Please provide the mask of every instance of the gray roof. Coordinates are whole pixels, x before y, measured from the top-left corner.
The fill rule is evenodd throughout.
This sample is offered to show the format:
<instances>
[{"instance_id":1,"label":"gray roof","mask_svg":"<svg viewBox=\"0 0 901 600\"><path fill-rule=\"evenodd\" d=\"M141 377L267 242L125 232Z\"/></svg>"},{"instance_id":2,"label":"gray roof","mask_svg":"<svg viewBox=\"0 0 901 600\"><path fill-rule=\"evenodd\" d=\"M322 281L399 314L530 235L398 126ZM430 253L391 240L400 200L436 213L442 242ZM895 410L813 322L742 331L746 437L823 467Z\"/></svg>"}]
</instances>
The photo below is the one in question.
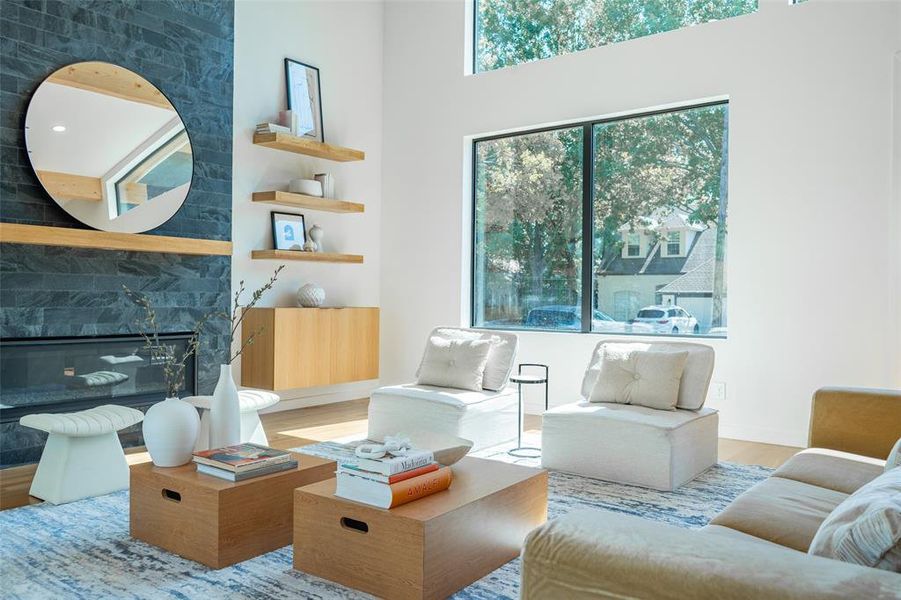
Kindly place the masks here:
<instances>
[{"instance_id":1,"label":"gray roof","mask_svg":"<svg viewBox=\"0 0 901 600\"><path fill-rule=\"evenodd\" d=\"M661 288L657 290L657 293L668 293L666 294L679 293L683 294L690 293L712 293L713 289L714 275L714 259L710 258L705 262L690 271L675 279Z\"/></svg>"},{"instance_id":2,"label":"gray roof","mask_svg":"<svg viewBox=\"0 0 901 600\"><path fill-rule=\"evenodd\" d=\"M697 268L714 257L716 241L716 228L709 228L700 232L694 239L686 257L662 257L659 243L654 248L653 255L649 258L623 258L619 253L606 264L602 271L602 275L677 275L687 273Z\"/></svg>"}]
</instances>

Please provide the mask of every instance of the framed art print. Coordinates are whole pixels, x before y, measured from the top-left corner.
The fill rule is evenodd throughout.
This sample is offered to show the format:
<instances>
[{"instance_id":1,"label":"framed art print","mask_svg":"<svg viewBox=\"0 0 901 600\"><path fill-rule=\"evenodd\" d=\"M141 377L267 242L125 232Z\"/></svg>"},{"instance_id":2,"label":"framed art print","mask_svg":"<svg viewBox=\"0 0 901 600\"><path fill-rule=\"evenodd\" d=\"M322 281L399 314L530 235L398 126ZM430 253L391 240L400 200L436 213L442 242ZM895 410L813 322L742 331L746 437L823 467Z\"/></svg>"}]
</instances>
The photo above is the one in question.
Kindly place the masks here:
<instances>
[{"instance_id":1,"label":"framed art print","mask_svg":"<svg viewBox=\"0 0 901 600\"><path fill-rule=\"evenodd\" d=\"M294 135L324 143L319 69L291 59L285 58L287 101L288 109L297 115L297 130Z\"/></svg>"},{"instance_id":2,"label":"framed art print","mask_svg":"<svg viewBox=\"0 0 901 600\"><path fill-rule=\"evenodd\" d=\"M303 214L299 214L285 213L273 211L271 213L273 237L274 246L276 250L293 250L302 251L306 240L306 233Z\"/></svg>"}]
</instances>

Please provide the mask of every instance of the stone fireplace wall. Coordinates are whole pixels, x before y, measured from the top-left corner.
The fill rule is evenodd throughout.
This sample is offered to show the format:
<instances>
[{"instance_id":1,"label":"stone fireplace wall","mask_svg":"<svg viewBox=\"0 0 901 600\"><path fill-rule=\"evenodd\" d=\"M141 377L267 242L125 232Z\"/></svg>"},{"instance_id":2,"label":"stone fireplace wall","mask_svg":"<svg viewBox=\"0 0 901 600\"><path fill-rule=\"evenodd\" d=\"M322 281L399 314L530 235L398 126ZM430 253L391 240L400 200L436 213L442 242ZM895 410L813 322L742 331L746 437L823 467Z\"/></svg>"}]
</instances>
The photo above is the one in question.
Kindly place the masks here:
<instances>
[{"instance_id":1,"label":"stone fireplace wall","mask_svg":"<svg viewBox=\"0 0 901 600\"><path fill-rule=\"evenodd\" d=\"M45 77L66 64L89 60L105 61L122 65L142 75L166 94L185 122L194 150L194 182L181 211L151 234L222 240L231 239L232 130L234 6L230 0L134 0L111 2L100 0L4 0L0 16L0 199L0 221L63 227L83 227L62 211L42 189L30 166L24 143L24 120L30 96ZM190 331L199 316L211 310L226 310L230 302L231 258L127 252L4 244L0 248L0 337L103 335L134 332L138 310L123 296L122 285L150 296L165 331ZM199 392L211 393L227 350L227 327L221 323L207 330L199 357ZM16 447L29 448L27 459L34 460L34 447L43 443L41 435L8 422L0 431L0 461L4 465L28 462L14 452ZM131 444L143 443L132 431L125 439Z\"/></svg>"}]
</instances>

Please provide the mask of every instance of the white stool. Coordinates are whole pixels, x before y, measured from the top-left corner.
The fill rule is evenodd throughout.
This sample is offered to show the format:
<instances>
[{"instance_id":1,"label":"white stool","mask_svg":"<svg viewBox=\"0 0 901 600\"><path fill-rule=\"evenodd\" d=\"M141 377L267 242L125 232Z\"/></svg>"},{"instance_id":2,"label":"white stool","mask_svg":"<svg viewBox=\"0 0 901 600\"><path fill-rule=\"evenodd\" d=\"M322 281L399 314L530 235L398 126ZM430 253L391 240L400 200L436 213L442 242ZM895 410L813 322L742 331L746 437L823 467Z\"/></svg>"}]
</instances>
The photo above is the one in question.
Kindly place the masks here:
<instances>
[{"instance_id":1,"label":"white stool","mask_svg":"<svg viewBox=\"0 0 901 600\"><path fill-rule=\"evenodd\" d=\"M54 504L60 504L129 488L129 469L116 431L143 421L143 414L140 410L114 405L105 405L76 413L36 414L26 415L20 419L20 425L48 432L49 436L43 452L30 489L31 495Z\"/></svg>"},{"instance_id":2,"label":"white stool","mask_svg":"<svg viewBox=\"0 0 901 600\"><path fill-rule=\"evenodd\" d=\"M259 390L240 390L238 393L240 406L241 422L240 430L241 442L250 442L262 445L268 446L268 440L257 412L279 402L281 398L275 393ZM201 410L201 423L200 430L195 447L195 451L209 450L210 426L210 409L212 396L193 396L183 399Z\"/></svg>"}]
</instances>

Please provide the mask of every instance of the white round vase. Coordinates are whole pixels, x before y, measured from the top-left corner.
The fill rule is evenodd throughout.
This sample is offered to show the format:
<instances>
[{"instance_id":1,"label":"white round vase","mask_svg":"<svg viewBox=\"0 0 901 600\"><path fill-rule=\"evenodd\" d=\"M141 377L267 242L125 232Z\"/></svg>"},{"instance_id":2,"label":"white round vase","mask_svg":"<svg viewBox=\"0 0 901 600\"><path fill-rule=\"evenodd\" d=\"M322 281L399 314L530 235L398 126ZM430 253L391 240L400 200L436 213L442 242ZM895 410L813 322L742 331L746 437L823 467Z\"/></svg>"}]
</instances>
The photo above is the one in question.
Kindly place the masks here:
<instances>
[{"instance_id":1,"label":"white round vase","mask_svg":"<svg viewBox=\"0 0 901 600\"><path fill-rule=\"evenodd\" d=\"M177 398L168 398L163 401L155 404L148 410L144 418L142 427L145 444L154 464L160 467L173 467L186 464L191 461L200 426L200 419L196 408L190 404Z\"/></svg>"},{"instance_id":2,"label":"white round vase","mask_svg":"<svg viewBox=\"0 0 901 600\"><path fill-rule=\"evenodd\" d=\"M325 292L322 287L314 283L308 283L301 287L297 293L297 301L299 306L311 308L323 306L322 305L325 299Z\"/></svg>"},{"instance_id":3,"label":"white round vase","mask_svg":"<svg viewBox=\"0 0 901 600\"><path fill-rule=\"evenodd\" d=\"M220 376L213 393L210 410L210 448L214 449L241 443L240 434L240 407L238 391L233 379L230 364L223 364L220 368Z\"/></svg>"}]
</instances>

